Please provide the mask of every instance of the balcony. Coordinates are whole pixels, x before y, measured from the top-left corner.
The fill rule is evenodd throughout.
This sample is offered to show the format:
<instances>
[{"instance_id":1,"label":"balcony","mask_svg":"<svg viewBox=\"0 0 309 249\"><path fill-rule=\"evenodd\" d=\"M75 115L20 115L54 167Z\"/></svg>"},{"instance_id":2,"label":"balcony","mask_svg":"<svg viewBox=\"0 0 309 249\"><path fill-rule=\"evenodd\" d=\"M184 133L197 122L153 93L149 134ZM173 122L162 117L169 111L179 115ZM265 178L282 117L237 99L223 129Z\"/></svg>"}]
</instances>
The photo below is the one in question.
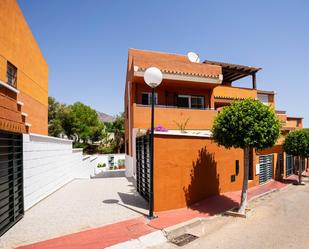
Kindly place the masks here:
<instances>
[{"instance_id":1,"label":"balcony","mask_svg":"<svg viewBox=\"0 0 309 249\"><path fill-rule=\"evenodd\" d=\"M255 89L243 88L227 86L218 86L214 88L213 92L215 99L246 99L250 98L255 99L257 98L257 90Z\"/></svg>"},{"instance_id":2,"label":"balcony","mask_svg":"<svg viewBox=\"0 0 309 249\"><path fill-rule=\"evenodd\" d=\"M180 125L183 125L187 122L185 129L190 130L207 130L212 128L213 121L218 111L211 109L195 109L181 108L173 106L163 106L157 105L155 108L155 126L161 125L168 129L172 129L179 130ZM133 128L150 128L151 124L151 107L134 103L133 106Z\"/></svg>"}]
</instances>

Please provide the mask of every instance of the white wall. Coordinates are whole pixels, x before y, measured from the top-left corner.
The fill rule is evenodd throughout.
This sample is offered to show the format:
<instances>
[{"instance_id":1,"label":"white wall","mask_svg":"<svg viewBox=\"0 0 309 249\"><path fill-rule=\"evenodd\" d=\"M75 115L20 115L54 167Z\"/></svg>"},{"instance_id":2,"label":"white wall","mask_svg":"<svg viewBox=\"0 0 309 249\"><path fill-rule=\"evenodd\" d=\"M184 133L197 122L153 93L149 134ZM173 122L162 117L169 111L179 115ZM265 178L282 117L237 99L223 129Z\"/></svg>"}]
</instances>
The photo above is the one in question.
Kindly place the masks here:
<instances>
[{"instance_id":1,"label":"white wall","mask_svg":"<svg viewBox=\"0 0 309 249\"><path fill-rule=\"evenodd\" d=\"M90 178L90 174L94 172L94 163L96 162L91 163L90 158L83 160L82 149L72 149L72 141L70 140L56 138L33 134L23 134L23 152L24 174L24 192L25 210L26 210L47 196L75 178Z\"/></svg>"}]
</instances>

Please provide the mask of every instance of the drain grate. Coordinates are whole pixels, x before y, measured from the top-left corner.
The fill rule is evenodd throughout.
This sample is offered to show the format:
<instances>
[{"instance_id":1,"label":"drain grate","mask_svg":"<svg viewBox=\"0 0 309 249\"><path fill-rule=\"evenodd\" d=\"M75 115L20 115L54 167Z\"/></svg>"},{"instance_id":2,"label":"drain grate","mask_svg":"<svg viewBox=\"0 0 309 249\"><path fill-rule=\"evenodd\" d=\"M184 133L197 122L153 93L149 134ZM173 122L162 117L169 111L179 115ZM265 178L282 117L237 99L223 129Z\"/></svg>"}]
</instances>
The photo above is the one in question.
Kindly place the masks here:
<instances>
[{"instance_id":1,"label":"drain grate","mask_svg":"<svg viewBox=\"0 0 309 249\"><path fill-rule=\"evenodd\" d=\"M183 234L177 237L173 238L170 242L178 246L183 246L193 241L198 238L197 236L190 234L186 233L184 234Z\"/></svg>"}]
</instances>

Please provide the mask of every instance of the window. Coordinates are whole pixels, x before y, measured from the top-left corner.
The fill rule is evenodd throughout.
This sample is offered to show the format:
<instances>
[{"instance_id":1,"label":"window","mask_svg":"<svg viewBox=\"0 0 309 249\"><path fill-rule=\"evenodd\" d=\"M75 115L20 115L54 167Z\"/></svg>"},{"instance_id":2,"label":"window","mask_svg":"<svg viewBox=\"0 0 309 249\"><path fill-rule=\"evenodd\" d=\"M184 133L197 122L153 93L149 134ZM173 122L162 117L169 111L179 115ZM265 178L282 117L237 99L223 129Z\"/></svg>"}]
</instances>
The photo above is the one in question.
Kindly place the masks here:
<instances>
[{"instance_id":1,"label":"window","mask_svg":"<svg viewBox=\"0 0 309 249\"><path fill-rule=\"evenodd\" d=\"M177 106L179 107L190 108L190 96L178 95L177 100Z\"/></svg>"},{"instance_id":2,"label":"window","mask_svg":"<svg viewBox=\"0 0 309 249\"><path fill-rule=\"evenodd\" d=\"M269 105L269 100L268 95L264 94L258 94L258 100L259 100L265 105Z\"/></svg>"},{"instance_id":3,"label":"window","mask_svg":"<svg viewBox=\"0 0 309 249\"><path fill-rule=\"evenodd\" d=\"M17 73L17 69L14 65L9 62L7 62L7 83L12 86L15 87L16 87Z\"/></svg>"},{"instance_id":4,"label":"window","mask_svg":"<svg viewBox=\"0 0 309 249\"><path fill-rule=\"evenodd\" d=\"M142 92L142 104L145 105L151 105L152 103L152 93L148 92L144 92L143 94ZM159 104L158 103L158 95L159 94L155 93L155 105Z\"/></svg>"},{"instance_id":5,"label":"window","mask_svg":"<svg viewBox=\"0 0 309 249\"><path fill-rule=\"evenodd\" d=\"M204 107L204 98L200 96L191 96L191 108L196 109L203 109Z\"/></svg>"},{"instance_id":6,"label":"window","mask_svg":"<svg viewBox=\"0 0 309 249\"><path fill-rule=\"evenodd\" d=\"M179 107L195 109L204 109L204 98L203 96L199 96L183 95L178 95L177 98L177 106Z\"/></svg>"}]
</instances>

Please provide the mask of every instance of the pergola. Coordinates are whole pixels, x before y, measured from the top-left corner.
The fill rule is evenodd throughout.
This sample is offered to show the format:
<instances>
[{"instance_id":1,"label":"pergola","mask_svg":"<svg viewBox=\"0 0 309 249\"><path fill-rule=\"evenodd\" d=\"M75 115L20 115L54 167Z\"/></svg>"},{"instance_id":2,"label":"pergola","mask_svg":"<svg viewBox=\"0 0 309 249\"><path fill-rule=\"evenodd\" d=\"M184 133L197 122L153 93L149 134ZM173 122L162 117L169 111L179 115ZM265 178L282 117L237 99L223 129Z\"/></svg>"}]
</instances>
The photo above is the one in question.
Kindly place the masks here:
<instances>
[{"instance_id":1,"label":"pergola","mask_svg":"<svg viewBox=\"0 0 309 249\"><path fill-rule=\"evenodd\" d=\"M206 60L202 63L214 65L218 65L222 67L223 81L229 83L233 82L247 76L252 76L252 85L253 89L256 89L256 73L263 68L259 68L255 67L226 63L214 61Z\"/></svg>"}]
</instances>

